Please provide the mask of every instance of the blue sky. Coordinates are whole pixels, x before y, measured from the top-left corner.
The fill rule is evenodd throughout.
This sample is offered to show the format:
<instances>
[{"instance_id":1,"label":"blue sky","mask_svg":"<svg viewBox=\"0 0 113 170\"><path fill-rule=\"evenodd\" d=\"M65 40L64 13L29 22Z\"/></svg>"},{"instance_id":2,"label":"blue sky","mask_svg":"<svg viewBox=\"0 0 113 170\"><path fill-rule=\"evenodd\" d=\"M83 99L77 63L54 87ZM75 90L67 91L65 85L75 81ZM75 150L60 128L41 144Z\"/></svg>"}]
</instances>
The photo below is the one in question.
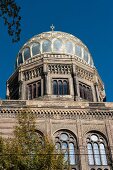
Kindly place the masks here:
<instances>
[{"instance_id":1,"label":"blue sky","mask_svg":"<svg viewBox=\"0 0 113 170\"><path fill-rule=\"evenodd\" d=\"M5 100L6 88L6 82L9 77L13 72L17 53L24 43L33 36L42 32L50 31L50 26L53 22L56 31L61 31L70 33L81 39L87 46L93 57L94 62L97 69L105 85L106 93L107 97L107 101L113 101L113 75L112 71L113 67L113 12L113 0L55 0L41 0L43 1L35 0L15 0L21 7L21 14L22 18L21 25L22 30L20 43L13 44L10 38L7 33L7 29L4 25L2 20L0 17L0 60L1 58L0 67L0 98Z\"/></svg>"}]
</instances>

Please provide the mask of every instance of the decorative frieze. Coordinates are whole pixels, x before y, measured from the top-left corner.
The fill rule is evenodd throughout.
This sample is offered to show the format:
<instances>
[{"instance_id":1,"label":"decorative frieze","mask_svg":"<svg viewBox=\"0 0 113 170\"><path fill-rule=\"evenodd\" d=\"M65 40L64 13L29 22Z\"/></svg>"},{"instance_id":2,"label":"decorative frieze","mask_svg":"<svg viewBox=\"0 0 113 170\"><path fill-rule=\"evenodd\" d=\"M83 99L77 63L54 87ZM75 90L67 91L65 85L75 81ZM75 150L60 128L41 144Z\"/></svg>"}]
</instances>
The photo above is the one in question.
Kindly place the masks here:
<instances>
[{"instance_id":1,"label":"decorative frieze","mask_svg":"<svg viewBox=\"0 0 113 170\"><path fill-rule=\"evenodd\" d=\"M70 74L72 71L72 66L70 65L65 64L67 65L64 64L49 64L48 67L48 72L56 74Z\"/></svg>"},{"instance_id":2,"label":"decorative frieze","mask_svg":"<svg viewBox=\"0 0 113 170\"><path fill-rule=\"evenodd\" d=\"M76 69L76 73L78 77L83 78L90 81L93 81L93 73L90 72L82 68L77 66Z\"/></svg>"},{"instance_id":3,"label":"decorative frieze","mask_svg":"<svg viewBox=\"0 0 113 170\"><path fill-rule=\"evenodd\" d=\"M37 77L41 76L43 71L43 67L41 65L40 67L34 68L30 70L27 70L23 72L24 81L26 81L34 78Z\"/></svg>"},{"instance_id":4,"label":"decorative frieze","mask_svg":"<svg viewBox=\"0 0 113 170\"><path fill-rule=\"evenodd\" d=\"M0 117L8 118L12 117L16 117L17 114L27 112L27 113L31 113L36 114L36 117L40 119L46 118L57 119L57 120L70 119L74 120L79 119L84 119L93 120L91 119L101 120L108 119L113 120L113 111L103 111L87 110L82 109L77 110L71 109L73 110L69 109L42 109L44 108L36 109L31 109L25 108L27 109L1 109L0 112Z\"/></svg>"}]
</instances>

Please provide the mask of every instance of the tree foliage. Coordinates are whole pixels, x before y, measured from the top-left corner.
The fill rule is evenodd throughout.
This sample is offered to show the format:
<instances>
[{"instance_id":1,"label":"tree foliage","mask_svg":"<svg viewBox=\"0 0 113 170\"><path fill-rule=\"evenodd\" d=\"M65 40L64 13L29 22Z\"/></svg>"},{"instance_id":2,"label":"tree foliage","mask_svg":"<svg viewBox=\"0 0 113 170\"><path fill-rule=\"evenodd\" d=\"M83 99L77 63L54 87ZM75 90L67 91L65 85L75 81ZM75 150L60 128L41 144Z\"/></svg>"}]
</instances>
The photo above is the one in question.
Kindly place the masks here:
<instances>
[{"instance_id":1,"label":"tree foliage","mask_svg":"<svg viewBox=\"0 0 113 170\"><path fill-rule=\"evenodd\" d=\"M0 157L1 155L0 164L0 170L48 170L63 170L64 166L64 162L63 155L61 152L57 153L55 149L55 147L51 140L50 141L47 137L45 138L41 135L36 132L35 121L34 122L35 118L33 114L23 113L18 116L18 125L15 129L14 136L14 138L5 140L5 139L0 138Z\"/></svg>"},{"instance_id":2,"label":"tree foliage","mask_svg":"<svg viewBox=\"0 0 113 170\"><path fill-rule=\"evenodd\" d=\"M20 10L20 8L15 1L16 0L0 0L0 17L2 17L4 21L4 23L7 27L8 29L8 33L12 38L12 42L18 42L20 39L21 28L20 27L20 22L21 18L19 14Z\"/></svg>"}]
</instances>

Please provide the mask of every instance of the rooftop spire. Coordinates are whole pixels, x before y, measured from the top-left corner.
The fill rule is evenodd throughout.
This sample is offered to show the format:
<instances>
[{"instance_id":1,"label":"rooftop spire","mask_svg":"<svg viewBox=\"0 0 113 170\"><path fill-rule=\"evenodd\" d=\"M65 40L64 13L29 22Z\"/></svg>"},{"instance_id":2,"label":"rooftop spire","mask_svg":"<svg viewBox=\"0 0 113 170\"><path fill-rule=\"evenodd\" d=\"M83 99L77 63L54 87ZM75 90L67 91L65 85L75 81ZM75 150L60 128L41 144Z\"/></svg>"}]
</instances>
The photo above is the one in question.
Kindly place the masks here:
<instances>
[{"instance_id":1,"label":"rooftop spire","mask_svg":"<svg viewBox=\"0 0 113 170\"><path fill-rule=\"evenodd\" d=\"M55 26L53 24L50 26L52 32L53 30L54 32Z\"/></svg>"}]
</instances>

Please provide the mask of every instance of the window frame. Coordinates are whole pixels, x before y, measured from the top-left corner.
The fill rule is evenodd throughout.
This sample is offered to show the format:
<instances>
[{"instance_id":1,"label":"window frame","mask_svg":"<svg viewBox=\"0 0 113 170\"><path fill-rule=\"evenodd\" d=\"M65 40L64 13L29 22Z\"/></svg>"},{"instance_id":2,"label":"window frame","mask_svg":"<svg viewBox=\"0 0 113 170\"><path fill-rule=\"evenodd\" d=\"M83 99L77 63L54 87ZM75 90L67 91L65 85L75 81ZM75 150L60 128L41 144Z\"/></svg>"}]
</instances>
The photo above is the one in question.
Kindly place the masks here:
<instances>
[{"instance_id":1,"label":"window frame","mask_svg":"<svg viewBox=\"0 0 113 170\"><path fill-rule=\"evenodd\" d=\"M77 140L75 136L76 135L74 135L70 132L69 132L66 130L60 130L58 131L54 134L55 144L56 147L56 144L60 144L60 149L57 150L58 149L56 149L58 153L59 153L59 151L64 153L62 150L62 144L65 142L67 144L67 148L65 152L66 152L67 160L67 166L69 166L73 169L77 169L76 168L78 169L79 163L79 157L78 154L79 156L78 152L79 152L78 148L79 150ZM74 163L70 164L70 150L69 148L70 144L73 144L74 150L74 157L73 157L75 162L74 164L72 164ZM61 135L64 134L66 134L68 136L67 140L65 140L61 139Z\"/></svg>"},{"instance_id":2,"label":"window frame","mask_svg":"<svg viewBox=\"0 0 113 170\"><path fill-rule=\"evenodd\" d=\"M35 99L39 97L41 97L42 90L41 86L41 80L27 84L27 95L26 96L27 100L30 100ZM31 88L31 97L29 97L29 91L30 93L29 88L30 86ZM34 95L34 84L36 86L35 89L35 98ZM40 86L37 85L39 85L40 83ZM40 93L39 91L40 89Z\"/></svg>"},{"instance_id":3,"label":"window frame","mask_svg":"<svg viewBox=\"0 0 113 170\"><path fill-rule=\"evenodd\" d=\"M63 96L70 95L69 87L69 83L68 79L59 79L55 78L57 79L52 79L52 94L58 96ZM59 82L63 83L62 84L62 88L61 86L62 90L62 94L60 93L60 89ZM64 82L68 83L67 84L67 95L65 92L65 87ZM54 82L56 82L56 94L53 92L55 91L54 88Z\"/></svg>"},{"instance_id":4,"label":"window frame","mask_svg":"<svg viewBox=\"0 0 113 170\"><path fill-rule=\"evenodd\" d=\"M107 148L108 148L107 146L107 142L105 138L100 134L95 132L93 132L89 134L88 135L86 139L87 145L88 162L88 165L92 167L91 169L95 168L94 169L96 168L94 167L96 167L100 168L99 167L103 169L102 167L110 169L107 167L109 166L108 163L109 163L107 153L108 153ZM95 158L94 146L95 142L98 146L98 149L99 155L98 155L100 160L100 164L97 164ZM92 153L92 157L93 161L92 159L91 161L95 163L91 164L89 157L90 159L90 156L88 152L89 152L88 149L88 144L91 144ZM105 157L103 158L102 158L102 155L100 145L103 144L105 153ZM95 139L95 141L91 139L91 135L92 137L93 135L97 136L97 142ZM104 162L105 161L103 164L103 160L104 159L105 159Z\"/></svg>"}]
</instances>

